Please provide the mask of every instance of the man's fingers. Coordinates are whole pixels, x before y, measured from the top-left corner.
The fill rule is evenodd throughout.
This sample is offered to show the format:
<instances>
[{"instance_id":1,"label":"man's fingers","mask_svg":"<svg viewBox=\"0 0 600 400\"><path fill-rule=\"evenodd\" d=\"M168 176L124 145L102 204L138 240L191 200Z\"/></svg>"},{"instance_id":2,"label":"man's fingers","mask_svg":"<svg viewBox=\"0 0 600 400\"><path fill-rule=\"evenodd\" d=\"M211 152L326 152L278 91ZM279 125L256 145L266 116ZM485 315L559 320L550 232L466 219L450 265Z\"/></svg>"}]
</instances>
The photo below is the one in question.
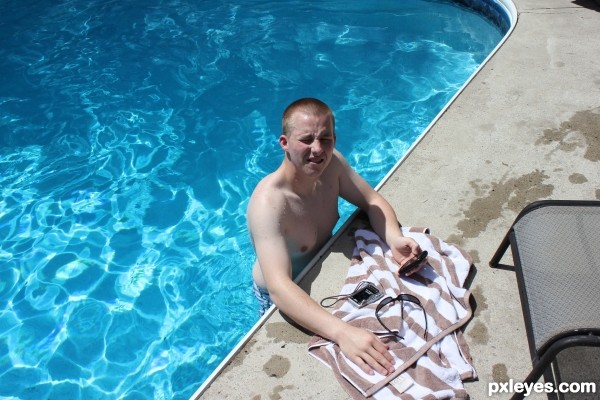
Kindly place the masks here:
<instances>
[{"instance_id":1,"label":"man's fingers","mask_svg":"<svg viewBox=\"0 0 600 400\"><path fill-rule=\"evenodd\" d=\"M372 375L374 370L378 372L379 374L383 375L387 375L389 372L387 368L380 364L377 360L367 353L365 353L361 356L357 357L357 359L353 360L366 374Z\"/></svg>"},{"instance_id":2,"label":"man's fingers","mask_svg":"<svg viewBox=\"0 0 600 400\"><path fill-rule=\"evenodd\" d=\"M392 355L388 352L388 347L379 340L376 337L372 348L368 350L366 354L363 359L370 367L374 369L382 375L386 375L394 371L393 363L393 359Z\"/></svg>"},{"instance_id":3,"label":"man's fingers","mask_svg":"<svg viewBox=\"0 0 600 400\"><path fill-rule=\"evenodd\" d=\"M366 373L372 375L374 370L383 375L387 375L394 371L393 364L394 360L388 349L390 348L379 339L376 335L369 331L360 328L356 328L349 325L347 330L345 330L338 343L344 354Z\"/></svg>"},{"instance_id":4,"label":"man's fingers","mask_svg":"<svg viewBox=\"0 0 600 400\"><path fill-rule=\"evenodd\" d=\"M361 358L360 357L356 357L356 358L352 360L362 371L369 375L373 375L374 373L373 369Z\"/></svg>"},{"instance_id":5,"label":"man's fingers","mask_svg":"<svg viewBox=\"0 0 600 400\"><path fill-rule=\"evenodd\" d=\"M386 375L394 371L393 364L393 358L388 350L388 346L379 340L379 338L370 332L367 333L371 336L369 340L369 345L359 352L353 357L351 357L352 361L362 369L367 374L372 375L374 370L382 375Z\"/></svg>"},{"instance_id":6,"label":"man's fingers","mask_svg":"<svg viewBox=\"0 0 600 400\"><path fill-rule=\"evenodd\" d=\"M375 356L380 355L384 357L384 362L387 361L386 369L387 368L393 368L392 364L394 360L393 356L390 354L388 346L382 342L381 342L379 338L374 338L376 339L373 345L373 349L374 349L376 353Z\"/></svg>"}]
</instances>

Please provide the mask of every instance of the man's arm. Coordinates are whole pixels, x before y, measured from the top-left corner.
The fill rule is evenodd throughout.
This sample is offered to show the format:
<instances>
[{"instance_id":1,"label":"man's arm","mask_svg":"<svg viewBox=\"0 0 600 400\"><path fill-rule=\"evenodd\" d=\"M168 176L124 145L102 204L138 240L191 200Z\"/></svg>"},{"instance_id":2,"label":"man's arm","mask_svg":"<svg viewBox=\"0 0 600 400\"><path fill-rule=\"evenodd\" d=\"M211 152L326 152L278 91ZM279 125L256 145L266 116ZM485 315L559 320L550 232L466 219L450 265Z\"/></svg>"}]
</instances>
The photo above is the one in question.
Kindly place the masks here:
<instances>
[{"instance_id":1,"label":"man's arm","mask_svg":"<svg viewBox=\"0 0 600 400\"><path fill-rule=\"evenodd\" d=\"M278 216L282 206L271 198L267 201L266 196L252 199L248 211L248 224L260 267L272 300L281 311L297 323L312 332L336 342L344 354L367 373L372 373L373 369L384 375L393 371L392 363L393 359L386 346L371 332L351 326L327 312L316 303L311 297L291 280L291 260Z\"/></svg>"},{"instance_id":2,"label":"man's arm","mask_svg":"<svg viewBox=\"0 0 600 400\"><path fill-rule=\"evenodd\" d=\"M342 155L336 151L336 157L340 164L340 196L351 203L355 205L367 213L371 225L374 230L388 245L391 249L394 257L399 264L402 265L412 258L417 256L421 250L418 244L411 238L404 237L401 231L395 212L389 203L385 200L381 194L376 191L357 173L352 169Z\"/></svg>"}]
</instances>

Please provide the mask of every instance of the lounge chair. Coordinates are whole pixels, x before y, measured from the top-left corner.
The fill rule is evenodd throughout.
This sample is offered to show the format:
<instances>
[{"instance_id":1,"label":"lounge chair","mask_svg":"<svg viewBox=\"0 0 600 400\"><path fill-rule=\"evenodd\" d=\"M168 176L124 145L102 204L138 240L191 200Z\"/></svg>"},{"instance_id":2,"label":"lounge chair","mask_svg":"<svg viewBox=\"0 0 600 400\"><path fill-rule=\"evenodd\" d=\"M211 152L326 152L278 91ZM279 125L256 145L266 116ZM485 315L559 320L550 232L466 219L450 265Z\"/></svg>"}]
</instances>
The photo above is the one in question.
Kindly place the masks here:
<instances>
[{"instance_id":1,"label":"lounge chair","mask_svg":"<svg viewBox=\"0 0 600 400\"><path fill-rule=\"evenodd\" d=\"M568 347L577 346L600 346L600 201L547 200L535 202L525 207L517 217L490 262L491 267L515 270L532 360L533 368L523 383L531 384L537 382L543 374L546 382L552 382L556 386L560 380L556 360L559 353ZM499 264L510 244L514 266ZM515 393L513 399L523 398L523 393Z\"/></svg>"}]
</instances>

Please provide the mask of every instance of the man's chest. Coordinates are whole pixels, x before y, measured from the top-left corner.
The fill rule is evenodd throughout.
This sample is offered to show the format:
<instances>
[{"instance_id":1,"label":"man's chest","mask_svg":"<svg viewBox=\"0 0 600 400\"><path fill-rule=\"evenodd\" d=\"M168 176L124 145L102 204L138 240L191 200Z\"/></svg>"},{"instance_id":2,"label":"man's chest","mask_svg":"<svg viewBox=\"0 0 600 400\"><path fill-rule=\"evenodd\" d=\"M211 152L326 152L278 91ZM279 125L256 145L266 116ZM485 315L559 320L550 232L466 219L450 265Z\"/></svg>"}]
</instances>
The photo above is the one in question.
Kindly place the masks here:
<instances>
[{"instance_id":1,"label":"man's chest","mask_svg":"<svg viewBox=\"0 0 600 400\"><path fill-rule=\"evenodd\" d=\"M300 254L312 251L330 237L333 228L339 219L338 208L338 196L330 193L322 193L321 196L316 196L309 198L299 199L288 204L289 208L286 213L285 224L285 231L288 243L291 253Z\"/></svg>"}]
</instances>

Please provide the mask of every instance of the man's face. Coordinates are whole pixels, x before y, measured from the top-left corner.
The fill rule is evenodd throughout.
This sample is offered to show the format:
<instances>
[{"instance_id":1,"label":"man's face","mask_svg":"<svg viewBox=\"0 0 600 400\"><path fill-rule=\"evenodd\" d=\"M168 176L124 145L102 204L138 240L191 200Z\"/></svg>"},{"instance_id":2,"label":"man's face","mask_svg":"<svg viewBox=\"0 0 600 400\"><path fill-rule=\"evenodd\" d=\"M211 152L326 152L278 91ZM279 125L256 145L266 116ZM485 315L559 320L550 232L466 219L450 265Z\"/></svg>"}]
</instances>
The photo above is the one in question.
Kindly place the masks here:
<instances>
[{"instance_id":1,"label":"man's face","mask_svg":"<svg viewBox=\"0 0 600 400\"><path fill-rule=\"evenodd\" d=\"M320 176L327 166L332 158L335 142L335 135L333 131L333 124L331 118L327 115L315 115L302 112L296 112L292 117L291 121L293 128L287 138L284 134L280 138L280 143L288 158L297 169L307 175L315 177Z\"/></svg>"}]
</instances>

